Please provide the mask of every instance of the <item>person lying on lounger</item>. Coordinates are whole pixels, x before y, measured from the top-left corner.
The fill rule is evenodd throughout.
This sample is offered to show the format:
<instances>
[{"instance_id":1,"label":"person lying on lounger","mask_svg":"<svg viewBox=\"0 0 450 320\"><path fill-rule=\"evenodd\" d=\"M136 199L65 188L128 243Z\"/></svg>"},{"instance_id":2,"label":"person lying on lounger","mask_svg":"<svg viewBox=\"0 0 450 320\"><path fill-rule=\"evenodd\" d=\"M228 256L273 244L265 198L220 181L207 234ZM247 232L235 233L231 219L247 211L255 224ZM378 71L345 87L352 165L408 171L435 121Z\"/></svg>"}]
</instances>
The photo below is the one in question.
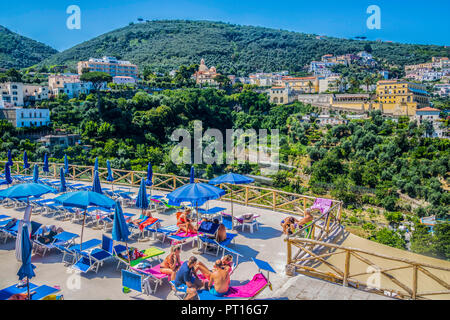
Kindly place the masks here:
<instances>
[{"instance_id":1,"label":"person lying on lounger","mask_svg":"<svg viewBox=\"0 0 450 320\"><path fill-rule=\"evenodd\" d=\"M188 261L184 262L179 269L176 274L174 285L178 287L186 284L187 288L187 294L184 300L191 300L197 295L197 291L205 287L205 285L196 275L195 270L195 266L197 262L197 258L195 256L191 256Z\"/></svg>"},{"instance_id":2,"label":"person lying on lounger","mask_svg":"<svg viewBox=\"0 0 450 320\"><path fill-rule=\"evenodd\" d=\"M9 297L8 300L29 300L28 298L28 294L26 293L18 293L20 294L15 294ZM30 293L31 298L36 292L34 291Z\"/></svg>"},{"instance_id":3,"label":"person lying on lounger","mask_svg":"<svg viewBox=\"0 0 450 320\"><path fill-rule=\"evenodd\" d=\"M55 236L64 231L62 228L56 228L56 226L55 225L51 225L48 230L48 233L45 232L47 232L47 228L44 227L44 231L42 235L37 238L38 241L43 244L48 244L53 242Z\"/></svg>"},{"instance_id":4,"label":"person lying on lounger","mask_svg":"<svg viewBox=\"0 0 450 320\"><path fill-rule=\"evenodd\" d=\"M140 215L138 219L128 221L131 223L136 226L139 226L140 223L147 218L152 218L152 215L150 210L144 210L141 215Z\"/></svg>"},{"instance_id":5,"label":"person lying on lounger","mask_svg":"<svg viewBox=\"0 0 450 320\"><path fill-rule=\"evenodd\" d=\"M7 230L12 227L17 223L17 219L16 218L12 218L3 228L6 230Z\"/></svg>"},{"instance_id":6,"label":"person lying on lounger","mask_svg":"<svg viewBox=\"0 0 450 320\"><path fill-rule=\"evenodd\" d=\"M214 272L210 275L209 288L210 286L209 292L214 295L218 297L222 297L228 292L230 284L230 275L227 268L223 265L221 260L217 260L215 265Z\"/></svg>"},{"instance_id":7,"label":"person lying on lounger","mask_svg":"<svg viewBox=\"0 0 450 320\"><path fill-rule=\"evenodd\" d=\"M171 251L170 253L164 260L161 264L160 268L160 272L168 275L171 281L175 280L176 274L178 270L181 266L181 261L180 256L181 248L182 247L179 246L175 247L171 247Z\"/></svg>"}]
</instances>

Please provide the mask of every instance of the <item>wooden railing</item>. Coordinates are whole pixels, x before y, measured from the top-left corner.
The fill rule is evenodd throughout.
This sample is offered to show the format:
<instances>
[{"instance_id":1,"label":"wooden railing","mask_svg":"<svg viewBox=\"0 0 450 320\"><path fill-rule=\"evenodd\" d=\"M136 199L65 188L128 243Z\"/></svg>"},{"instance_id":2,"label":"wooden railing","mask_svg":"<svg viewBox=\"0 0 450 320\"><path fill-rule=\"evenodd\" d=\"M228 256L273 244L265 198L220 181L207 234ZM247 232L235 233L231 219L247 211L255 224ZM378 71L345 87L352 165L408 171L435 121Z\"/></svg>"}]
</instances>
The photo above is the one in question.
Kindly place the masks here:
<instances>
[{"instance_id":1,"label":"wooden railing","mask_svg":"<svg viewBox=\"0 0 450 320\"><path fill-rule=\"evenodd\" d=\"M275 211L303 216L305 209L313 204L316 198L311 196L303 195L250 185L237 185L223 184L219 186L227 192L220 200L230 201L232 197L234 203L261 208L269 209ZM170 192L184 185L189 183L189 177L185 177L168 174L154 173L152 189ZM138 187L142 178L146 178L146 171L131 171L112 168L114 180L113 184L118 185L132 187ZM94 166L69 165L69 172L66 179L91 182L94 174ZM30 168L26 170L23 169L23 163L15 162L11 168L12 174L25 174L32 175L34 163L38 165L42 172L43 162L30 163ZM333 207L329 221L337 221L340 223L341 218L342 202L333 200ZM62 163L50 163L48 177L59 179L60 168L65 165ZM112 184L106 181L107 173L107 168L99 168L99 175L103 184ZM194 179L198 182L206 182L209 180L199 179ZM6 161L0 161L3 165Z\"/></svg>"},{"instance_id":2,"label":"wooden railing","mask_svg":"<svg viewBox=\"0 0 450 320\"><path fill-rule=\"evenodd\" d=\"M345 247L335 244L309 239L286 239L287 245L287 269L293 269L297 272L329 281L340 283L344 286L350 286L383 295L404 299L429 299L435 297L439 299L450 299L450 268L432 265L416 261L388 256L359 249ZM292 253L296 247L299 252Z\"/></svg>"}]
</instances>

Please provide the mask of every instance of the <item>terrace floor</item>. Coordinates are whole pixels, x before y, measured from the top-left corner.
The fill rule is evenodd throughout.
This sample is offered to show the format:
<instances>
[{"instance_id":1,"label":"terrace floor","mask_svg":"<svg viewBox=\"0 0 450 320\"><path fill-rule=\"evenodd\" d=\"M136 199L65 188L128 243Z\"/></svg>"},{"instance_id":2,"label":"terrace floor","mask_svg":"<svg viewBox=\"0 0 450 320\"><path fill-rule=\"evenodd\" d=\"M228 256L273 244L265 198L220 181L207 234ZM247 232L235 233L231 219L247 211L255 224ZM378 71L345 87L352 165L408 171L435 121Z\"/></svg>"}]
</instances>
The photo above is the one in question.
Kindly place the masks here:
<instances>
[{"instance_id":1,"label":"terrace floor","mask_svg":"<svg viewBox=\"0 0 450 320\"><path fill-rule=\"evenodd\" d=\"M113 259L104 263L97 273L92 271L78 276L62 262L62 254L55 249L43 257L35 254L32 258L32 262L36 267L35 271L36 275L31 282L41 285L60 286L65 300L82 299L177 299L167 283L158 287L156 294L149 296L132 292L126 294L122 292L121 277L120 269L116 269L117 261ZM252 257L268 261L277 272L277 274L270 274L273 290L280 288L289 278L284 272L286 261L286 249L279 222L288 215L282 213L234 204L234 214L238 215L250 212L261 215L258 219L260 223L259 229L251 233L247 229L243 232L239 229L234 245L229 246L245 256L239 259L239 265L233 275L231 285L236 285L251 279L258 270L251 260ZM5 243L0 243L0 289L18 282L17 272L20 266L15 257L15 242L12 238ZM50 218L39 214L33 215L31 220L46 225L55 225L67 231L79 234L81 233L81 224ZM187 243L182 249L181 258L185 260L194 255L208 266L212 266L217 257L210 254L195 254L197 247ZM169 252L170 246L167 240L163 245L160 241L151 239L141 243L131 238L128 245L143 249L153 246ZM162 226L176 224L175 210L166 213L160 213L153 215L163 220ZM94 238L100 239L104 230L97 230L88 224L84 232L84 241ZM19 219L23 217L24 208L13 209L0 206L0 214L5 214ZM230 202L209 201L209 207L219 206L227 208L230 213ZM267 287L258 297L271 297L272 291ZM141 210L124 207L123 212L139 214ZM153 195L163 195L163 192L153 191ZM52 194L44 196L44 198L52 198L56 196ZM131 189L137 193L137 188ZM110 231L106 235L111 236Z\"/></svg>"}]
</instances>

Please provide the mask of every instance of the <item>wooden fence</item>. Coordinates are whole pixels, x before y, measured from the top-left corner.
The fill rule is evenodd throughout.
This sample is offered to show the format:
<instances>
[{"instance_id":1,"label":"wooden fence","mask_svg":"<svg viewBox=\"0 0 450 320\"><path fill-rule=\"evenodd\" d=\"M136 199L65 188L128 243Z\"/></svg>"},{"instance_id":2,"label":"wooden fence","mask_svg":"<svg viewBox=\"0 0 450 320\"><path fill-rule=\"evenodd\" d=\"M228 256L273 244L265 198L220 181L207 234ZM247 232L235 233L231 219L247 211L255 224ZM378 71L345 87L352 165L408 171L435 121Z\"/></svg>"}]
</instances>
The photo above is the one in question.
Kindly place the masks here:
<instances>
[{"instance_id":1,"label":"wooden fence","mask_svg":"<svg viewBox=\"0 0 450 320\"><path fill-rule=\"evenodd\" d=\"M219 186L227 193L220 199L227 201L231 200L235 203L281 212L303 216L304 210L312 205L316 198L309 196L286 192L278 190L250 185L237 185L223 184ZM189 177L185 177L168 174L153 173L153 189L170 192L184 185L189 183ZM132 187L139 187L141 179L146 177L146 171L131 171L111 168L114 180L113 184L118 185ZM68 179L89 182L93 181L94 170L94 166L69 165ZM34 164L38 165L42 172L43 162L30 163L30 168L26 170L23 169L23 163L15 162L11 168L12 174L32 174ZM60 168L65 165L62 163L49 163L49 174L45 176L50 178L59 179ZM332 215L339 223L341 219L342 202L333 200L333 206ZM112 184L106 181L107 173L107 168L99 168L99 176L103 184ZM206 182L209 180L199 179L194 179L198 182ZM5 163L5 161L0 161L0 163Z\"/></svg>"},{"instance_id":2,"label":"wooden fence","mask_svg":"<svg viewBox=\"0 0 450 320\"><path fill-rule=\"evenodd\" d=\"M432 265L416 261L384 255L359 249L345 247L335 244L309 239L286 239L287 245L287 266L300 273L330 281L340 283L344 286L349 286L384 295L388 293L391 296L402 299L428 299L432 298L445 299L450 299L450 268ZM296 247L298 250L294 255L293 251Z\"/></svg>"}]
</instances>

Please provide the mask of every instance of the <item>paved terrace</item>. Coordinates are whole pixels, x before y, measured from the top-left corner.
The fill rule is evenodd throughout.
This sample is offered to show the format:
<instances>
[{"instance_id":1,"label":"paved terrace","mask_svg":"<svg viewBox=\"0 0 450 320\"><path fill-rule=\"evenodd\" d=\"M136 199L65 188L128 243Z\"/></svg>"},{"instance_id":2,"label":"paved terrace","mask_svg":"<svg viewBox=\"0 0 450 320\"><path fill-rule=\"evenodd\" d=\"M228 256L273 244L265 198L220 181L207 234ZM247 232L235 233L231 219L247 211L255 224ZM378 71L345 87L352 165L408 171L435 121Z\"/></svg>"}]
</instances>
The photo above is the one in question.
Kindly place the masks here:
<instances>
[{"instance_id":1,"label":"paved terrace","mask_svg":"<svg viewBox=\"0 0 450 320\"><path fill-rule=\"evenodd\" d=\"M231 285L238 285L252 278L258 270L250 258L254 257L269 262L278 274L270 274L273 292L267 287L257 298L324 299L340 299L346 297L350 299L384 299L381 296L333 284L301 275L295 278L289 277L285 274L286 257L286 247L279 223L289 215L280 212L234 204L234 214L238 215L250 212L261 215L258 219L260 223L259 229L251 233L247 229L243 232L239 229L234 245L229 246L245 256L239 260L240 264L232 276ZM31 282L41 285L60 286L66 300L85 299L110 299L155 300L178 299L172 292L167 282L160 286L155 294L149 296L133 292L126 294L122 293L121 276L121 271L116 269L118 260L112 259L104 263L97 273L92 271L80 275L80 289L70 289L70 284L74 277L73 271L62 262L62 255L58 250L54 249L43 257L39 255L33 255L32 262L36 267L35 271L36 275ZM15 241L10 239L5 243L0 243L0 289L18 282L17 272L20 266L15 257ZM81 234L81 224L68 221L62 221L57 218L49 218L39 214L33 214L32 220L45 225L54 225L72 233ZM195 254L196 247L192 248L192 244L185 244L180 257L185 260L194 255L209 266L216 260L216 256L208 254ZM130 238L129 245L143 249L154 246L169 252L171 246L167 241L163 244L159 241L150 239L142 243ZM153 216L163 220L162 226L176 224L175 210L165 213L158 213ZM100 239L104 230L98 230L89 225L84 230L84 240L95 239ZM0 214L5 214L19 219L23 217L24 208L13 209L0 206ZM209 201L209 207L219 206L227 208L230 212L230 202ZM124 212L139 214L139 209L124 207ZM152 191L152 195L164 195L164 192ZM44 195L44 198L55 198L54 194ZM137 193L137 188L130 188ZM111 236L110 231L106 235Z\"/></svg>"}]
</instances>

